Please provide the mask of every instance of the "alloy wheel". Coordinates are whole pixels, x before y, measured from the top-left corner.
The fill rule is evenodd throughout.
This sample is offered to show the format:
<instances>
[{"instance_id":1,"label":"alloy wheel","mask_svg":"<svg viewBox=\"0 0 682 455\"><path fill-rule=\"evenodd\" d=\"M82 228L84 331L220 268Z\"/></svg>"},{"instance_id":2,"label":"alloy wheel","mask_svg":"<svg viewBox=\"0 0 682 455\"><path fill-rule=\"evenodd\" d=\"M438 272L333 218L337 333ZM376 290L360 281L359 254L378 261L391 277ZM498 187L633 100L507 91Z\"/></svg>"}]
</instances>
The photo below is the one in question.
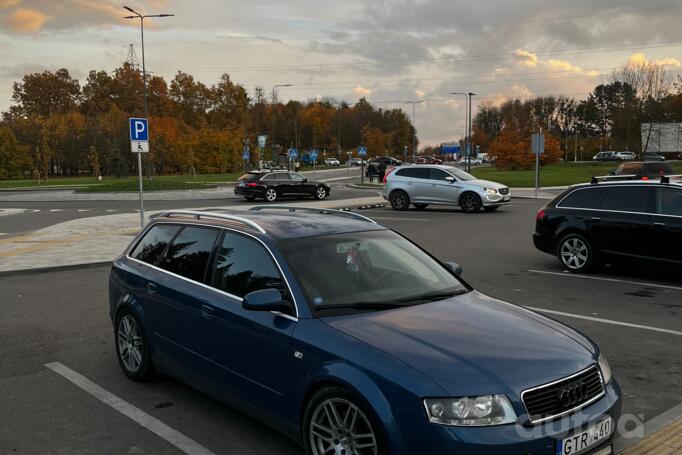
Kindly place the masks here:
<instances>
[{"instance_id":1,"label":"alloy wheel","mask_svg":"<svg viewBox=\"0 0 682 455\"><path fill-rule=\"evenodd\" d=\"M369 454L376 455L378 451L377 439L369 420L361 410L348 400L340 398L332 398L324 401L318 405L313 414L310 425L309 432L310 444L314 455L364 455Z\"/></svg>"},{"instance_id":2,"label":"alloy wheel","mask_svg":"<svg viewBox=\"0 0 682 455\"><path fill-rule=\"evenodd\" d=\"M265 197L268 202L272 202L276 201L277 197L277 191L274 189L268 189L265 194Z\"/></svg>"},{"instance_id":3,"label":"alloy wheel","mask_svg":"<svg viewBox=\"0 0 682 455\"><path fill-rule=\"evenodd\" d=\"M586 266L589 259L589 250L587 245L581 239L574 237L570 237L563 242L560 249L560 256L562 261L565 266L572 270L579 270Z\"/></svg>"},{"instance_id":4,"label":"alloy wheel","mask_svg":"<svg viewBox=\"0 0 682 455\"><path fill-rule=\"evenodd\" d=\"M475 212L478 208L478 202L475 195L471 194L465 194L461 200L461 205L463 209L467 212Z\"/></svg>"},{"instance_id":5,"label":"alloy wheel","mask_svg":"<svg viewBox=\"0 0 682 455\"><path fill-rule=\"evenodd\" d=\"M131 373L137 373L142 364L143 358L143 347L142 338L139 326L134 318L130 315L124 315L119 322L117 337L120 358L126 369Z\"/></svg>"},{"instance_id":6,"label":"alloy wheel","mask_svg":"<svg viewBox=\"0 0 682 455\"><path fill-rule=\"evenodd\" d=\"M326 190L324 187L319 187L316 191L316 193L317 199L321 199L319 200L325 199L327 195Z\"/></svg>"},{"instance_id":7,"label":"alloy wheel","mask_svg":"<svg viewBox=\"0 0 682 455\"><path fill-rule=\"evenodd\" d=\"M396 192L392 195L391 200L393 208L398 210L402 210L406 209L409 204L407 197L403 192Z\"/></svg>"}]
</instances>

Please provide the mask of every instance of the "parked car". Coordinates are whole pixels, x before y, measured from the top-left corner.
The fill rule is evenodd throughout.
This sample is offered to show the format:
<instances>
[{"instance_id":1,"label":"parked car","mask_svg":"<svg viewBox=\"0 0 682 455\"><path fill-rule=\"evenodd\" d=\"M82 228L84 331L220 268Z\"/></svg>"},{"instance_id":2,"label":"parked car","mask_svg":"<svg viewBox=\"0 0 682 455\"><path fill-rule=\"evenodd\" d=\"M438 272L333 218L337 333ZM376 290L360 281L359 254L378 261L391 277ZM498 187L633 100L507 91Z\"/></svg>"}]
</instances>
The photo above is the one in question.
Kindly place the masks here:
<instances>
[{"instance_id":1,"label":"parked car","mask_svg":"<svg viewBox=\"0 0 682 455\"><path fill-rule=\"evenodd\" d=\"M325 158L324 162L325 166L333 167L336 166L340 166L340 161L336 158L332 158Z\"/></svg>"},{"instance_id":2,"label":"parked car","mask_svg":"<svg viewBox=\"0 0 682 455\"><path fill-rule=\"evenodd\" d=\"M593 156L593 161L618 161L617 157L616 152L612 151L602 151L604 152L600 152Z\"/></svg>"},{"instance_id":3,"label":"parked car","mask_svg":"<svg viewBox=\"0 0 682 455\"><path fill-rule=\"evenodd\" d=\"M411 204L421 211L431 204L459 206L464 212L478 212L482 208L488 211L493 211L510 202L511 198L509 188L501 184L479 179L459 169L447 166L437 165L416 165L407 167L401 167L387 176L387 182L382 191L383 198L390 202L394 210L407 210Z\"/></svg>"},{"instance_id":4,"label":"parked car","mask_svg":"<svg viewBox=\"0 0 682 455\"><path fill-rule=\"evenodd\" d=\"M664 183L654 180L644 181L620 181L578 185L565 191L539 211L536 218L536 227L533 237L535 245L539 250L557 256L564 267L573 272L587 272L605 258L637 258L682 263L682 243L680 239L682 232L682 183Z\"/></svg>"},{"instance_id":5,"label":"parked car","mask_svg":"<svg viewBox=\"0 0 682 455\"><path fill-rule=\"evenodd\" d=\"M420 155L414 158L414 164L441 164L444 162L440 159L435 157L436 156L426 155Z\"/></svg>"},{"instance_id":6,"label":"parked car","mask_svg":"<svg viewBox=\"0 0 682 455\"><path fill-rule=\"evenodd\" d=\"M305 177L295 172L281 171L254 171L246 173L238 179L235 185L234 194L243 196L250 201L261 198L269 202L273 202L282 197L291 196L310 196L320 200L324 199L329 196L331 189L329 185L323 182L309 180Z\"/></svg>"},{"instance_id":7,"label":"parked car","mask_svg":"<svg viewBox=\"0 0 682 455\"><path fill-rule=\"evenodd\" d=\"M601 350L589 337L541 314L478 293L460 277L461 269L454 263L445 264L404 237L357 214L328 210L284 207L243 212L167 212L154 219L112 265L109 281L109 308L118 362L125 376L140 382L159 372L178 379L270 425L304 446L308 455L335 454L505 454L605 453L611 446L620 414L621 391Z\"/></svg>"},{"instance_id":8,"label":"parked car","mask_svg":"<svg viewBox=\"0 0 682 455\"><path fill-rule=\"evenodd\" d=\"M389 156L383 156L381 157L377 157L372 159L367 162L367 168L365 172L366 176L371 176L369 175L378 176L379 174L379 168L383 163L387 168L391 166L396 167L402 165L402 161Z\"/></svg>"},{"instance_id":9,"label":"parked car","mask_svg":"<svg viewBox=\"0 0 682 455\"><path fill-rule=\"evenodd\" d=\"M631 152L623 151L621 152L616 152L616 159L617 159L621 161L631 161L636 159L636 155Z\"/></svg>"},{"instance_id":10,"label":"parked car","mask_svg":"<svg viewBox=\"0 0 682 455\"><path fill-rule=\"evenodd\" d=\"M674 175L677 173L669 163L653 162L629 162L621 164L614 170L609 173L609 175L613 176L617 179L622 180L634 180L658 178L663 175Z\"/></svg>"},{"instance_id":11,"label":"parked car","mask_svg":"<svg viewBox=\"0 0 682 455\"><path fill-rule=\"evenodd\" d=\"M665 157L661 155L654 153L644 153L643 156L643 160L646 161L655 161L653 162L660 161L665 161Z\"/></svg>"},{"instance_id":12,"label":"parked car","mask_svg":"<svg viewBox=\"0 0 682 455\"><path fill-rule=\"evenodd\" d=\"M350 158L347 163L348 166L361 166L366 163L363 159L359 158Z\"/></svg>"}]
</instances>

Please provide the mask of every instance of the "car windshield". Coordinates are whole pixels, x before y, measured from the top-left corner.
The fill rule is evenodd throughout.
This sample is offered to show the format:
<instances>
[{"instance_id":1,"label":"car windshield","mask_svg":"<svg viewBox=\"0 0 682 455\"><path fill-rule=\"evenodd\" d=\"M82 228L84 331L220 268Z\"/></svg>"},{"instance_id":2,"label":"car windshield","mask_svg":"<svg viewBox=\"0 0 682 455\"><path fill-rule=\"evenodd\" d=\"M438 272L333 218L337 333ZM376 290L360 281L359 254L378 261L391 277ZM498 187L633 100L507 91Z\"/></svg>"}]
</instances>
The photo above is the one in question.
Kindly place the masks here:
<instances>
[{"instance_id":1,"label":"car windshield","mask_svg":"<svg viewBox=\"0 0 682 455\"><path fill-rule=\"evenodd\" d=\"M452 167L454 168L449 168L448 171L452 174L459 180L465 181L474 180L477 178L468 173L457 168Z\"/></svg>"},{"instance_id":2,"label":"car windshield","mask_svg":"<svg viewBox=\"0 0 682 455\"><path fill-rule=\"evenodd\" d=\"M445 298L465 292L469 289L449 271L418 247L390 230L329 235L280 241L282 252L304 290L309 302L318 310L337 308L349 308L363 310L412 305Z\"/></svg>"}]
</instances>

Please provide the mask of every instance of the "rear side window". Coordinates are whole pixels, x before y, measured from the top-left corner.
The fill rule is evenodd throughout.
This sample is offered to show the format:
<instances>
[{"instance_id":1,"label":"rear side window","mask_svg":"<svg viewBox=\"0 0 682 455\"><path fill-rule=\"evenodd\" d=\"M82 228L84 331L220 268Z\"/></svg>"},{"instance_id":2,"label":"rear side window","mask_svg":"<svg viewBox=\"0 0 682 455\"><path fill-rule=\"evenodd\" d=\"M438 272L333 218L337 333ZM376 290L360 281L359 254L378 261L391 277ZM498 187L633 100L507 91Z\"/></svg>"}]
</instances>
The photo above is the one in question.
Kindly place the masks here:
<instances>
[{"instance_id":1,"label":"rear side window","mask_svg":"<svg viewBox=\"0 0 682 455\"><path fill-rule=\"evenodd\" d=\"M172 242L160 266L164 269L168 271L198 282L203 282L207 264L217 237L218 233L217 229L194 227L185 227Z\"/></svg>"},{"instance_id":2,"label":"rear side window","mask_svg":"<svg viewBox=\"0 0 682 455\"><path fill-rule=\"evenodd\" d=\"M669 164L665 163L648 163L644 165L645 167L645 174L651 178L656 177L660 175L670 175L675 173L673 169Z\"/></svg>"},{"instance_id":3,"label":"rear side window","mask_svg":"<svg viewBox=\"0 0 682 455\"><path fill-rule=\"evenodd\" d=\"M268 288L285 289L283 280L270 255L261 244L247 237L237 234L226 232L216 258L215 267L212 276L212 286L225 292L241 297L251 292Z\"/></svg>"},{"instance_id":4,"label":"rear side window","mask_svg":"<svg viewBox=\"0 0 682 455\"><path fill-rule=\"evenodd\" d=\"M603 200L600 208L604 210L645 213L646 214L650 195L650 188L644 187L612 187L608 189L608 193Z\"/></svg>"},{"instance_id":5,"label":"rear side window","mask_svg":"<svg viewBox=\"0 0 682 455\"><path fill-rule=\"evenodd\" d=\"M566 197L559 205L561 207L575 208L592 209L598 209L601 203L608 190L607 188L602 188L597 187L591 188L577 189Z\"/></svg>"},{"instance_id":6,"label":"rear side window","mask_svg":"<svg viewBox=\"0 0 682 455\"><path fill-rule=\"evenodd\" d=\"M246 182L254 182L259 179L260 174L248 173L243 175L237 180L241 181Z\"/></svg>"},{"instance_id":7,"label":"rear side window","mask_svg":"<svg viewBox=\"0 0 682 455\"><path fill-rule=\"evenodd\" d=\"M627 164L622 164L615 170L615 175L631 175L638 174L641 170L641 164L631 163L625 163Z\"/></svg>"},{"instance_id":8,"label":"rear side window","mask_svg":"<svg viewBox=\"0 0 682 455\"><path fill-rule=\"evenodd\" d=\"M156 264L160 256L178 231L180 227L176 225L165 225L157 224L151 228L137 245L130 256L141 261L151 264Z\"/></svg>"},{"instance_id":9,"label":"rear side window","mask_svg":"<svg viewBox=\"0 0 682 455\"><path fill-rule=\"evenodd\" d=\"M404 177L416 178L421 179L430 179L430 168L406 168L404 169L399 169L396 175Z\"/></svg>"},{"instance_id":10,"label":"rear side window","mask_svg":"<svg viewBox=\"0 0 682 455\"><path fill-rule=\"evenodd\" d=\"M679 189L675 188L658 188L657 207L657 213L664 215L682 216L682 188Z\"/></svg>"}]
</instances>

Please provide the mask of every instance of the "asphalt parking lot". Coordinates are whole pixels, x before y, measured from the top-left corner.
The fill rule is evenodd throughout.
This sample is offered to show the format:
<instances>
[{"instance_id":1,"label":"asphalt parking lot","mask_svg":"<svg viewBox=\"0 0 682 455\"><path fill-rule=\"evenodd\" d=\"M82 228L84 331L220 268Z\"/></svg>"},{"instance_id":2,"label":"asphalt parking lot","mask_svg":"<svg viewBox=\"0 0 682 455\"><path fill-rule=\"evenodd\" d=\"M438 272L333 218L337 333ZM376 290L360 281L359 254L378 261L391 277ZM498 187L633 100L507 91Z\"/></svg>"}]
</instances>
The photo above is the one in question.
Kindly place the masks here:
<instances>
[{"instance_id":1,"label":"asphalt parking lot","mask_svg":"<svg viewBox=\"0 0 682 455\"><path fill-rule=\"evenodd\" d=\"M237 454L301 454L298 446L264 426L171 379L161 378L149 384L132 383L122 375L114 356L113 333L107 313L107 267L0 276L0 366L0 453L35 453L178 454L180 450L45 366L57 361L137 409L161 422L207 451L193 453ZM528 199L519 199L496 213L467 214L445 209L399 212L386 208L366 210L361 213L403 233L443 259L457 261L464 269L464 278L477 289L492 296L542 311L582 331L597 341L607 355L624 394L623 410L646 421L681 403L682 399L682 270L636 263L607 268L594 276L577 276L564 273L556 259L533 249L531 237L535 213L544 202Z\"/></svg>"}]
</instances>

